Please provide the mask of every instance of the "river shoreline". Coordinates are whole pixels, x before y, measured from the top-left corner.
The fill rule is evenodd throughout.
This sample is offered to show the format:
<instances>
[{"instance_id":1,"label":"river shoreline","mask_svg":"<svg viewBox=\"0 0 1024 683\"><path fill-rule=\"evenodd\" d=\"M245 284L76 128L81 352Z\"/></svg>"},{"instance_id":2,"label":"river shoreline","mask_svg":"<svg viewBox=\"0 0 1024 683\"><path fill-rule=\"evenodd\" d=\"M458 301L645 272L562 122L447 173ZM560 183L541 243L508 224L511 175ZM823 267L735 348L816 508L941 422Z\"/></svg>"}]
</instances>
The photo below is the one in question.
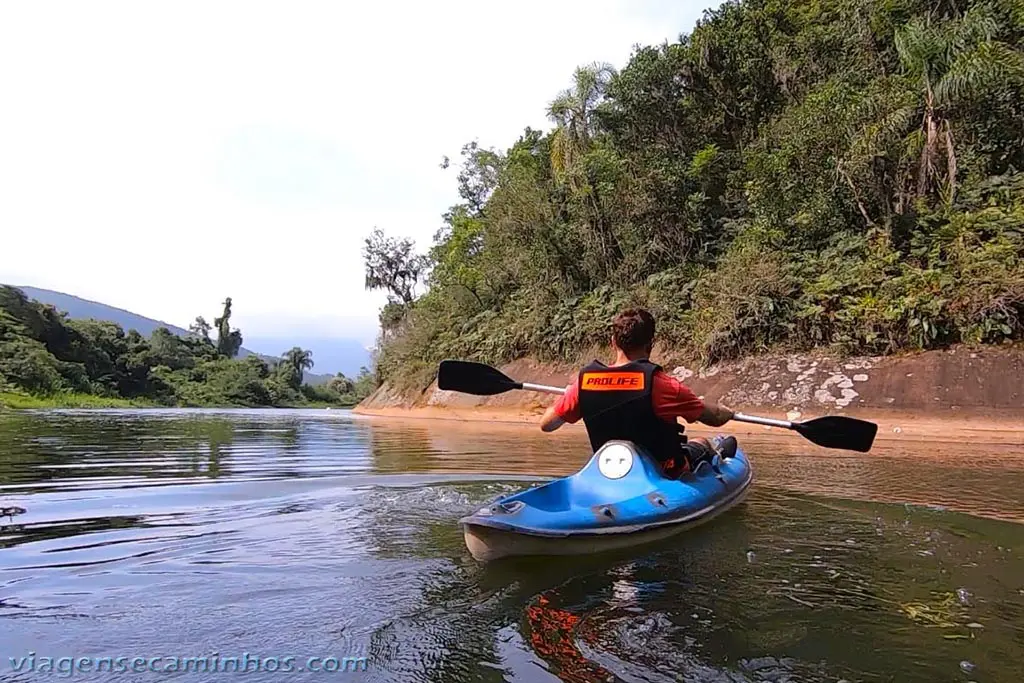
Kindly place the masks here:
<instances>
[{"instance_id":1,"label":"river shoreline","mask_svg":"<svg viewBox=\"0 0 1024 683\"><path fill-rule=\"evenodd\" d=\"M838 357L821 354L767 355L703 369L667 363L662 366L707 400L722 402L735 410L760 416L797 420L839 413L879 423L878 440L925 441L960 441L1015 444L1024 443L1024 348L960 348L890 357ZM531 426L556 397L550 394L516 391L489 397L470 396L437 389L436 382L419 392L398 389L387 381L352 411L358 415L370 417ZM500 366L501 371L518 380L563 387L576 375L574 366L523 359ZM733 421L725 429L734 434L779 434L788 431ZM687 426L688 433L699 435L720 431L697 424Z\"/></svg>"},{"instance_id":2,"label":"river shoreline","mask_svg":"<svg viewBox=\"0 0 1024 683\"><path fill-rule=\"evenodd\" d=\"M870 411L846 411L849 416L871 421L879 425L876 441L937 442L965 441L974 444L1006 444L1021 445L1024 440L1024 420L1018 415L1005 413L989 416L973 414L944 417L886 410ZM459 429L488 428L537 429L537 423L542 411L518 411L506 408L457 409L437 407L401 408L373 408L357 407L352 412L361 417L394 421L441 421L451 423ZM737 436L780 437L792 438L792 434L787 430L734 421L721 428L713 428L698 423L686 425L686 433L692 436L705 436L728 432ZM825 413L790 413L763 409L749 413L764 417L801 420L819 417ZM563 431L584 430L580 423L563 427Z\"/></svg>"}]
</instances>

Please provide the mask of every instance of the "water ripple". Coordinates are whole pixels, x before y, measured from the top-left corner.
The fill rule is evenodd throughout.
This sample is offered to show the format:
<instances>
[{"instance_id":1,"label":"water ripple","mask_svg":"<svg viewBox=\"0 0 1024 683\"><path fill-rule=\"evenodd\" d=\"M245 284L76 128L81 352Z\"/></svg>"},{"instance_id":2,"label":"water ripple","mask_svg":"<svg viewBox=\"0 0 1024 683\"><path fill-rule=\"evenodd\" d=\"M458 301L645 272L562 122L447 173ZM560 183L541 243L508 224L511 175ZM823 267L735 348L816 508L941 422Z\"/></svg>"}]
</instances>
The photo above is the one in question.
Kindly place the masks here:
<instances>
[{"instance_id":1,"label":"water ripple","mask_svg":"<svg viewBox=\"0 0 1024 683\"><path fill-rule=\"evenodd\" d=\"M37 655L222 656L367 656L367 681L571 680L710 681L962 680L961 661L971 661L977 680L1022 680L1019 649L1024 639L1024 538L1023 461L1005 444L997 457L965 458L962 445L928 444L928 454L889 444L869 456L813 451L798 441L746 439L758 477L749 501L713 524L651 546L585 558L531 558L482 567L468 557L456 520L498 496L579 468L587 454L582 432L554 436L497 425L457 425L359 420L343 411L55 411L0 415L0 511L0 557L0 648L12 656ZM0 661L0 680L33 680L37 677L7 669ZM164 680L172 673L134 673L132 680ZM323 679L313 672L292 672L288 680ZM253 672L252 680L280 680L280 673Z\"/></svg>"}]
</instances>

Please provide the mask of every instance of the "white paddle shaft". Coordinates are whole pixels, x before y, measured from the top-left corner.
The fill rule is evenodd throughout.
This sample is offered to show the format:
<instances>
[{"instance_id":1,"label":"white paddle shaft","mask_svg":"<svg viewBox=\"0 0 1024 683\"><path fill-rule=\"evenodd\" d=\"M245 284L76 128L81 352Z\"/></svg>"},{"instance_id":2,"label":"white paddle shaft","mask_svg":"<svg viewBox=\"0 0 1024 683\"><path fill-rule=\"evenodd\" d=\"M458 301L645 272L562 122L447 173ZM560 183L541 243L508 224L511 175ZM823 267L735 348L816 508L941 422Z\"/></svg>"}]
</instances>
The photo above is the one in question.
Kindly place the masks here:
<instances>
[{"instance_id":1,"label":"white paddle shaft","mask_svg":"<svg viewBox=\"0 0 1024 683\"><path fill-rule=\"evenodd\" d=\"M735 413L733 419L739 421L768 426L778 427L788 429L792 429L793 423L789 421L755 416L750 416L740 413Z\"/></svg>"},{"instance_id":2,"label":"white paddle shaft","mask_svg":"<svg viewBox=\"0 0 1024 683\"><path fill-rule=\"evenodd\" d=\"M565 388L562 388L544 385L528 383L523 382L522 386L524 390L528 390L548 393L557 394L565 394Z\"/></svg>"}]
</instances>

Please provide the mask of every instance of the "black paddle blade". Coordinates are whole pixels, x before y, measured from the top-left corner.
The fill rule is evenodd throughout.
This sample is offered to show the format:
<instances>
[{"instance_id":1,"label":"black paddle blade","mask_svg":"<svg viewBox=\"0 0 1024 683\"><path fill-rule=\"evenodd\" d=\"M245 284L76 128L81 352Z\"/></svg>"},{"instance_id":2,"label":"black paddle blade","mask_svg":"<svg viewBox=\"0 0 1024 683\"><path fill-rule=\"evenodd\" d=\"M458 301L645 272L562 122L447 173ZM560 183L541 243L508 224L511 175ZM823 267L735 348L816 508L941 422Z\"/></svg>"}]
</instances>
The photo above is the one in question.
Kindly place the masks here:
<instances>
[{"instance_id":1,"label":"black paddle blade","mask_svg":"<svg viewBox=\"0 0 1024 683\"><path fill-rule=\"evenodd\" d=\"M512 390L522 388L522 384L511 379L495 368L478 362L455 360L445 360L440 363L438 375L438 388L442 390L450 390L468 394L485 396L503 393Z\"/></svg>"},{"instance_id":2,"label":"black paddle blade","mask_svg":"<svg viewBox=\"0 0 1024 683\"><path fill-rule=\"evenodd\" d=\"M793 423L793 428L810 441L827 448L844 449L867 453L871 448L878 429L877 424L853 418L842 416L826 416L802 422Z\"/></svg>"}]
</instances>

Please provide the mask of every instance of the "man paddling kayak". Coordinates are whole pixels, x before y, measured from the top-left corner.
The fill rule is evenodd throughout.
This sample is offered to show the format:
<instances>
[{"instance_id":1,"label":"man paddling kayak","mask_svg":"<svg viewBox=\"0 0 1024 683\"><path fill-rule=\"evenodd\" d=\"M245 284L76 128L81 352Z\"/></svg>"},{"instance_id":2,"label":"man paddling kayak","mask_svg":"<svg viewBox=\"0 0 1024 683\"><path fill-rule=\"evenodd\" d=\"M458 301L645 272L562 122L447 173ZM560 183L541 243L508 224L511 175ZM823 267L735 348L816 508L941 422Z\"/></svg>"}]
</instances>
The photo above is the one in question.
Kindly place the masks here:
<instances>
[{"instance_id":1,"label":"man paddling kayak","mask_svg":"<svg viewBox=\"0 0 1024 683\"><path fill-rule=\"evenodd\" d=\"M541 429L548 433L566 424L584 421L594 451L609 440L629 440L645 448L661 463L666 475L675 476L695 469L702 460L710 460L716 453L729 458L736 452L736 438L728 437L716 446L703 438L688 439L683 435L684 427L676 421L680 416L689 423L700 422L718 428L733 419L734 413L724 406L704 402L690 389L649 360L654 344L655 324L653 316L645 309L631 308L619 313L612 322L611 344L617 356L611 367L595 360L581 370L575 382L568 385L564 394L546 410L540 421Z\"/></svg>"}]
</instances>

